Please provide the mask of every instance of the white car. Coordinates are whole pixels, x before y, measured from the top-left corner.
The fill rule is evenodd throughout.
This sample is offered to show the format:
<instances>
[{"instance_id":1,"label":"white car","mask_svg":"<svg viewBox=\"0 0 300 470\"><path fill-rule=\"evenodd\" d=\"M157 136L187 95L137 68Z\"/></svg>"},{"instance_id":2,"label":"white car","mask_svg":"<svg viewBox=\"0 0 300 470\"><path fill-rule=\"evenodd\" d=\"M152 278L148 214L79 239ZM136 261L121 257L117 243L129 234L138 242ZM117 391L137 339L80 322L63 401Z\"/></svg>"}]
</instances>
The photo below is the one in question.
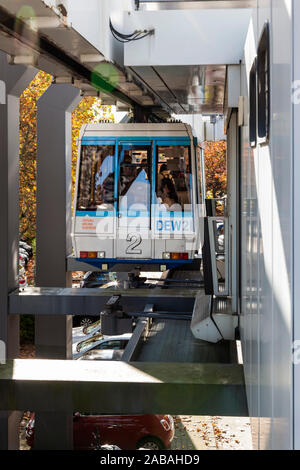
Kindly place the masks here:
<instances>
[{"instance_id":1,"label":"white car","mask_svg":"<svg viewBox=\"0 0 300 470\"><path fill-rule=\"evenodd\" d=\"M121 360L125 349L115 350L114 349L96 350L93 349L83 354L78 357L77 356L77 360L94 360L98 361L101 360L108 361L112 360L114 361Z\"/></svg>"},{"instance_id":2,"label":"white car","mask_svg":"<svg viewBox=\"0 0 300 470\"><path fill-rule=\"evenodd\" d=\"M110 336L105 336L99 333L78 343L76 346L76 351L73 355L74 360L79 358L79 357L92 350L94 351L99 350L103 351L104 350L124 350L129 341L132 336L132 333L126 333L122 335Z\"/></svg>"},{"instance_id":3,"label":"white car","mask_svg":"<svg viewBox=\"0 0 300 470\"><path fill-rule=\"evenodd\" d=\"M101 329L101 320L99 320L89 325L84 327L82 331L85 335L89 335L87 336L93 335L97 333L100 333Z\"/></svg>"}]
</instances>

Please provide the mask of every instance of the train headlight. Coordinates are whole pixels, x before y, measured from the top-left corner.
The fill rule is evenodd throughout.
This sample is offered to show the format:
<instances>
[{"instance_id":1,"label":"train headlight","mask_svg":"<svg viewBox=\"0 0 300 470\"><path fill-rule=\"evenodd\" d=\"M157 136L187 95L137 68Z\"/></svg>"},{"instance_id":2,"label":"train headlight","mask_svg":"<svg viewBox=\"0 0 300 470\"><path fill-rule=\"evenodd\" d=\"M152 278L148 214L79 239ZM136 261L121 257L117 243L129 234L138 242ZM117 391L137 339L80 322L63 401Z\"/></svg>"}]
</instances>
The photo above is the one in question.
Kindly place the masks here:
<instances>
[{"instance_id":1,"label":"train headlight","mask_svg":"<svg viewBox=\"0 0 300 470\"><path fill-rule=\"evenodd\" d=\"M163 259L170 259L171 257L171 256L170 252L163 252L163 257L162 255Z\"/></svg>"},{"instance_id":2,"label":"train headlight","mask_svg":"<svg viewBox=\"0 0 300 470\"><path fill-rule=\"evenodd\" d=\"M96 257L101 258L105 258L105 252L103 251L99 251L98 254L98 256Z\"/></svg>"}]
</instances>

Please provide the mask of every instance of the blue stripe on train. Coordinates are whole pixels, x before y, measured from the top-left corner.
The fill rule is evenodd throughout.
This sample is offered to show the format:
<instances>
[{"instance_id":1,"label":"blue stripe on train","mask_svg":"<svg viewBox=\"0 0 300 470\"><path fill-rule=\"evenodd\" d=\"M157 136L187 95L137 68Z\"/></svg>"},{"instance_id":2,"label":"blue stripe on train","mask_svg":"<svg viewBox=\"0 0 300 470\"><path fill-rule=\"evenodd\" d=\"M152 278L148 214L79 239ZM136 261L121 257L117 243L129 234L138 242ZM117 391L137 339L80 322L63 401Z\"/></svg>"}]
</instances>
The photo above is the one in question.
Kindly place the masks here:
<instances>
[{"instance_id":1,"label":"blue stripe on train","mask_svg":"<svg viewBox=\"0 0 300 470\"><path fill-rule=\"evenodd\" d=\"M191 141L188 137L174 136L175 137L161 136L128 136L112 137L84 136L81 141L81 145L100 145L98 144L107 145L113 145L117 142L120 144L124 143L127 144L133 143L131 144L149 145L154 139L157 145L190 145Z\"/></svg>"},{"instance_id":2,"label":"blue stripe on train","mask_svg":"<svg viewBox=\"0 0 300 470\"><path fill-rule=\"evenodd\" d=\"M76 258L76 261L86 263L94 267L101 268L103 264L107 264L110 270L114 265L119 264L133 264L141 266L144 265L166 265L167 269L173 269L182 265L194 262L194 259L182 260L177 260L155 259L120 259L114 258L110 259L90 258Z\"/></svg>"},{"instance_id":3,"label":"blue stripe on train","mask_svg":"<svg viewBox=\"0 0 300 470\"><path fill-rule=\"evenodd\" d=\"M114 215L114 211L93 211L81 210L77 210L76 213L76 217L82 217L86 216L93 217L113 217Z\"/></svg>"}]
</instances>

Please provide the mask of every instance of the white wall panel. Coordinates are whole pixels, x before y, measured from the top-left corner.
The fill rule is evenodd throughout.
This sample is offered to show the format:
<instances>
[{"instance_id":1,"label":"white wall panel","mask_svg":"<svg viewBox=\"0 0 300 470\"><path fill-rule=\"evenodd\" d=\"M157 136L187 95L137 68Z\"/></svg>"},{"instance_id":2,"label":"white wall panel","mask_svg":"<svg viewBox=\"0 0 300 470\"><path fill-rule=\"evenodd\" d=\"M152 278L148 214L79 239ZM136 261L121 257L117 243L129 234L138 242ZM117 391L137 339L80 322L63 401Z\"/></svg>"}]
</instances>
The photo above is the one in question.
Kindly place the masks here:
<instances>
[{"instance_id":1,"label":"white wall panel","mask_svg":"<svg viewBox=\"0 0 300 470\"><path fill-rule=\"evenodd\" d=\"M300 20L300 1L294 1L293 8L293 18L294 26L293 30L294 48L294 72L293 81L299 81L294 90L293 105L294 153L293 169L294 175L293 187L294 205L294 271L293 289L294 335L293 340L298 342L295 349L294 374L294 441L294 448L300 450L300 363L299 358L300 322L300 287L300 252L299 248L300 232L300 219L299 215L300 199L300 188L299 184L300 172L300 161L299 157L300 147L300 104L299 97L300 63L300 30L299 26Z\"/></svg>"},{"instance_id":2,"label":"white wall panel","mask_svg":"<svg viewBox=\"0 0 300 470\"><path fill-rule=\"evenodd\" d=\"M292 373L291 352L292 330L291 284L292 266L292 224L292 157L291 94L292 69L291 65L292 55L292 27L290 13L291 1L283 0L272 0L272 7L272 81L271 85L273 90L272 97L272 159L273 193L272 209L273 225L273 330L272 334L273 352L273 448L289 448L292 444L292 419L291 415L292 395Z\"/></svg>"},{"instance_id":3,"label":"white wall panel","mask_svg":"<svg viewBox=\"0 0 300 470\"><path fill-rule=\"evenodd\" d=\"M262 449L287 449L293 446L292 423L292 371L291 356L292 322L291 288L292 258L292 176L291 103L290 99L292 46L291 37L291 0L257 0L257 9L253 14L252 31L250 27L246 44L242 83L244 96L248 96L248 76L255 54L253 46L257 44L266 21L269 21L271 37L271 128L269 145L259 146L252 151L248 144L248 126L244 126L241 133L242 163L241 195L244 209L242 213L242 300L241 305L242 323L242 335L248 398L254 438L254 447Z\"/></svg>"},{"instance_id":4,"label":"white wall panel","mask_svg":"<svg viewBox=\"0 0 300 470\"><path fill-rule=\"evenodd\" d=\"M249 103L246 98L245 105L245 124L241 132L241 209L242 213L241 222L241 276L242 282L241 291L241 332L243 343L243 352L249 410L251 418L251 424L254 448L258 448L259 422L257 418L258 414L258 363L257 359L258 351L257 341L258 327L257 302L257 253L253 254L254 245L254 237L257 233L257 202L256 179L254 163L255 154L248 144L248 136L249 132L248 121ZM249 74L255 55L257 40L256 42L257 34L256 30L257 24L257 13L254 9L247 37L245 48L245 58L242 69L241 83L242 89L242 94L246 97L248 96L249 80Z\"/></svg>"},{"instance_id":5,"label":"white wall panel","mask_svg":"<svg viewBox=\"0 0 300 470\"><path fill-rule=\"evenodd\" d=\"M239 64L243 54L243 47L251 14L251 9L216 9L210 10L136 11L124 14L124 27L127 34L137 29L146 30L155 28L155 34L141 40L125 44L125 65L131 66L188 65L200 64L204 65L231 64Z\"/></svg>"}]
</instances>

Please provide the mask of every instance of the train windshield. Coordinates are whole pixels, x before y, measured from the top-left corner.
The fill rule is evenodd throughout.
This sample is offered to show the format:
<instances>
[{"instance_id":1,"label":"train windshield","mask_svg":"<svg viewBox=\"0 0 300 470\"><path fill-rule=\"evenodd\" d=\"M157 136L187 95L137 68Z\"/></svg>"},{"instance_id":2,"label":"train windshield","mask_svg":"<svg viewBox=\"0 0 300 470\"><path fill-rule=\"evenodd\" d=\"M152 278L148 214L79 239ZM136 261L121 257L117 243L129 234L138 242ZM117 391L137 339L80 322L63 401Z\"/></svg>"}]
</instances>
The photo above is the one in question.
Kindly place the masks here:
<instances>
[{"instance_id":1,"label":"train windshield","mask_svg":"<svg viewBox=\"0 0 300 470\"><path fill-rule=\"evenodd\" d=\"M118 192L119 196L118 201L120 214L128 215L143 212L149 215L150 211L151 191L151 145L140 145L124 144L119 146L119 179Z\"/></svg>"},{"instance_id":2,"label":"train windshield","mask_svg":"<svg viewBox=\"0 0 300 470\"><path fill-rule=\"evenodd\" d=\"M157 163L156 188L156 199L159 209L174 212L190 212L192 201L192 180L191 167L190 150L189 146L179 145L170 145L166 146L157 146Z\"/></svg>"},{"instance_id":3,"label":"train windshield","mask_svg":"<svg viewBox=\"0 0 300 470\"><path fill-rule=\"evenodd\" d=\"M114 207L114 161L115 145L82 145L79 179L79 184L77 210L81 211L90 210L108 210L112 211Z\"/></svg>"},{"instance_id":4,"label":"train windshield","mask_svg":"<svg viewBox=\"0 0 300 470\"><path fill-rule=\"evenodd\" d=\"M152 144L136 144L119 142L117 151L118 163L116 169L114 165L116 145L82 145L79 173L79 182L77 204L77 211L114 211L114 207L118 210L120 217L127 216L150 218L152 203L155 207L154 212L178 212L187 214L192 212L192 180L190 146L186 145L156 145L156 173L155 182L152 189Z\"/></svg>"}]
</instances>

